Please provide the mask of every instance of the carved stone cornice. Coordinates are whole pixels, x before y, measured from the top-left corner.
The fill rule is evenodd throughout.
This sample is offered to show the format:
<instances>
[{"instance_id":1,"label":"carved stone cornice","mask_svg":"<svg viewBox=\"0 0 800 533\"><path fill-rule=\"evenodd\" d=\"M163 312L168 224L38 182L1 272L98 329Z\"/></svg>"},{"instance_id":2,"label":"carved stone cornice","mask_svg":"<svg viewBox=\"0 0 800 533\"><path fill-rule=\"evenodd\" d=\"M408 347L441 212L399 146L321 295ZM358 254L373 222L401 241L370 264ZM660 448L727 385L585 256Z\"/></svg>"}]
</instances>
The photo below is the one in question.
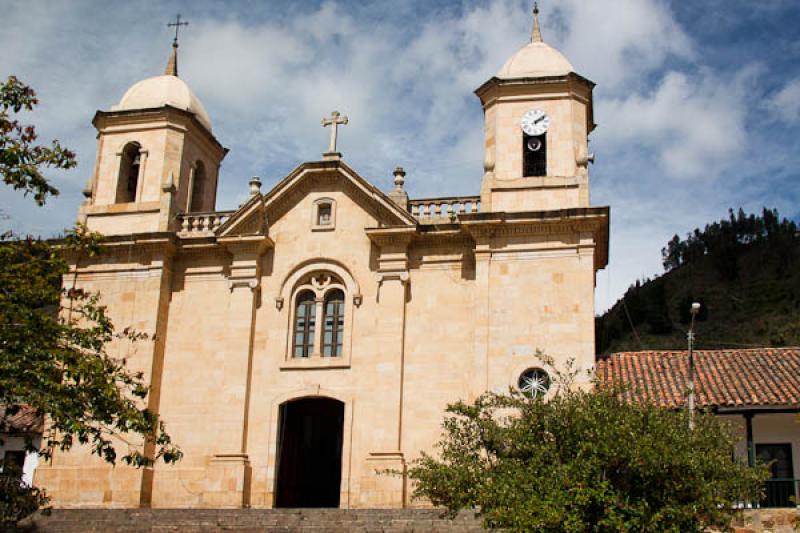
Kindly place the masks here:
<instances>
[{"instance_id":1,"label":"carved stone cornice","mask_svg":"<svg viewBox=\"0 0 800 533\"><path fill-rule=\"evenodd\" d=\"M369 228L364 231L371 241L381 248L391 247L395 249L400 248L405 249L417 235L417 228L406 226L393 226L395 227L375 228Z\"/></svg>"},{"instance_id":2,"label":"carved stone cornice","mask_svg":"<svg viewBox=\"0 0 800 533\"><path fill-rule=\"evenodd\" d=\"M217 242L233 255L255 254L260 257L268 249L274 247L274 241L269 237L261 235L248 235L242 236L221 237L217 239Z\"/></svg>"},{"instance_id":3,"label":"carved stone cornice","mask_svg":"<svg viewBox=\"0 0 800 533\"><path fill-rule=\"evenodd\" d=\"M153 232L134 234L109 236L103 237L99 244L104 253L116 253L118 250L125 249L127 254L127 249L132 246L136 247L141 251L147 253L158 253L163 256L170 257L176 253L177 247L177 240L173 232ZM49 241L64 257L68 258L74 256L74 252L64 247L64 239L55 239ZM99 257L102 261L103 253L102 252Z\"/></svg>"},{"instance_id":4,"label":"carved stone cornice","mask_svg":"<svg viewBox=\"0 0 800 533\"><path fill-rule=\"evenodd\" d=\"M609 223L610 209L605 206L545 211L507 213L503 212L469 215L462 218L460 226L478 242L485 244L488 239L499 237L511 237L583 233L590 234L596 251L595 258L595 269L597 270L607 265L608 257ZM586 247L583 243L578 247Z\"/></svg>"},{"instance_id":5,"label":"carved stone cornice","mask_svg":"<svg viewBox=\"0 0 800 533\"><path fill-rule=\"evenodd\" d=\"M424 225L415 235L413 241L414 247L424 248L426 251L431 250L451 248L455 246L471 246L473 242L473 238L458 225L453 225L452 228L443 229L435 228L431 231L426 231Z\"/></svg>"},{"instance_id":6,"label":"carved stone cornice","mask_svg":"<svg viewBox=\"0 0 800 533\"><path fill-rule=\"evenodd\" d=\"M203 139L208 147L224 156L228 151L216 138L196 117L194 113L167 104L157 108L103 111L97 111L93 119L92 123L99 132L114 128L125 129L160 129L167 127L184 131L189 130Z\"/></svg>"},{"instance_id":7,"label":"carved stone cornice","mask_svg":"<svg viewBox=\"0 0 800 533\"><path fill-rule=\"evenodd\" d=\"M85 274L90 273L98 275L123 275L127 273L151 271L169 268L176 254L177 248L174 235L169 233L150 233L146 234L122 235L105 237L99 244L101 252L98 256L87 257L85 253L64 247L63 239L49 241L70 266L72 272L76 267L80 273Z\"/></svg>"},{"instance_id":8,"label":"carved stone cornice","mask_svg":"<svg viewBox=\"0 0 800 533\"><path fill-rule=\"evenodd\" d=\"M544 235L571 232L598 232L608 228L609 207L591 207L549 211L480 213L475 215L467 215L461 218L461 226L465 231L474 236L485 236L489 234L497 236L504 235Z\"/></svg>"}]
</instances>

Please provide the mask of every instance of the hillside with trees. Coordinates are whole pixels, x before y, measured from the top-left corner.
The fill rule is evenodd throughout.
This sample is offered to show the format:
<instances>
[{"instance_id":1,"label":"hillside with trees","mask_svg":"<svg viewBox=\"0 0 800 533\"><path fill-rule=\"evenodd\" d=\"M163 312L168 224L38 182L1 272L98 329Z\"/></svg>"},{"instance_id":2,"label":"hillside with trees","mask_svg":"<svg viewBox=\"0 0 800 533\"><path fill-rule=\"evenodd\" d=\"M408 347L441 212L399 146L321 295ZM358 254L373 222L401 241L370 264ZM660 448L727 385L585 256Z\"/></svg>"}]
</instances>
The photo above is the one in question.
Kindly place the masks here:
<instances>
[{"instance_id":1,"label":"hillside with trees","mask_svg":"<svg viewBox=\"0 0 800 533\"><path fill-rule=\"evenodd\" d=\"M596 350L601 356L620 351L660 349L685 349L691 301L702 303L696 327L696 347L711 349L757 346L800 346L800 235L794 222L780 217L777 211L764 208L760 215L729 211L729 217L694 230L682 239L676 234L661 251L665 273L655 278L636 282L612 308L596 319Z\"/></svg>"}]
</instances>

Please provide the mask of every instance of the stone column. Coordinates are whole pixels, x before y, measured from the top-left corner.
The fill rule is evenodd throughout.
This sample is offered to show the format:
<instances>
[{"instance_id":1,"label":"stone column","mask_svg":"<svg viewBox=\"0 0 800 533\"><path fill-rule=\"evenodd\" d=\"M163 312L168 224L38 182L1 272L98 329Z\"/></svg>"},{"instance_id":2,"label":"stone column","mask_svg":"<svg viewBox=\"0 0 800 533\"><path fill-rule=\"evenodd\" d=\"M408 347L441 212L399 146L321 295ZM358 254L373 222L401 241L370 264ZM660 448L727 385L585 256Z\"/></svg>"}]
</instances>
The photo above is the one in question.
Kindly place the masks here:
<instances>
[{"instance_id":1,"label":"stone column","mask_svg":"<svg viewBox=\"0 0 800 533\"><path fill-rule=\"evenodd\" d=\"M137 189L135 192L135 202L139 203L142 202L142 196L144 189L144 183L146 175L146 166L148 155L149 154L148 150L140 149L139 153L140 157L139 171L137 178Z\"/></svg>"},{"instance_id":2,"label":"stone column","mask_svg":"<svg viewBox=\"0 0 800 533\"><path fill-rule=\"evenodd\" d=\"M187 188L186 200L184 210L185 213L191 213L191 208L192 203L194 188L194 184L196 173L196 167L194 164L190 167Z\"/></svg>"}]
</instances>

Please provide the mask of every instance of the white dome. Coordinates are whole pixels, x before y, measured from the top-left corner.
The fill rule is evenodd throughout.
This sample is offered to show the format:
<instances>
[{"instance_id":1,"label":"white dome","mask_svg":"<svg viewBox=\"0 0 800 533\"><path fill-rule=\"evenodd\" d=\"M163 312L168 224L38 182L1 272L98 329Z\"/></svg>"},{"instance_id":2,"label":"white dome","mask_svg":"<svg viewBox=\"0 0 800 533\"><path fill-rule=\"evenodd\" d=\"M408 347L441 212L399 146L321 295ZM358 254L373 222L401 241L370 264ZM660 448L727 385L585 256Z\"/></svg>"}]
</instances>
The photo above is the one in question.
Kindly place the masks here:
<instances>
[{"instance_id":1,"label":"white dome","mask_svg":"<svg viewBox=\"0 0 800 533\"><path fill-rule=\"evenodd\" d=\"M201 124L211 131L211 121L202 104L185 82L176 76L170 75L162 75L141 80L128 89L117 106L112 106L112 110L126 110L158 108L168 105L193 113Z\"/></svg>"},{"instance_id":2,"label":"white dome","mask_svg":"<svg viewBox=\"0 0 800 533\"><path fill-rule=\"evenodd\" d=\"M522 48L509 58L498 72L497 77L503 79L529 77L564 76L574 71L573 65L556 49L541 41L534 41Z\"/></svg>"}]
</instances>

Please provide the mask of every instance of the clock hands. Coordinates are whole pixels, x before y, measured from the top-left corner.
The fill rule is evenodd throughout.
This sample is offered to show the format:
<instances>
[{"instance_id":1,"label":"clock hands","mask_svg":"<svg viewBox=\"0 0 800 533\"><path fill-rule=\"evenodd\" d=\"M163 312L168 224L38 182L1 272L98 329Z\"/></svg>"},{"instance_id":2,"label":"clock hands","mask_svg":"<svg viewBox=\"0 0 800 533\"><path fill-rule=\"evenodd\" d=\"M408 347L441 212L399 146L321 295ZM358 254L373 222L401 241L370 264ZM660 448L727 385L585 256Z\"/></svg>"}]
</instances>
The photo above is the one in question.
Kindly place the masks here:
<instances>
[{"instance_id":1,"label":"clock hands","mask_svg":"<svg viewBox=\"0 0 800 533\"><path fill-rule=\"evenodd\" d=\"M525 133L529 135L541 135L546 132L550 123L551 119L545 112L539 109L531 109L524 115L520 121L520 125Z\"/></svg>"}]
</instances>

